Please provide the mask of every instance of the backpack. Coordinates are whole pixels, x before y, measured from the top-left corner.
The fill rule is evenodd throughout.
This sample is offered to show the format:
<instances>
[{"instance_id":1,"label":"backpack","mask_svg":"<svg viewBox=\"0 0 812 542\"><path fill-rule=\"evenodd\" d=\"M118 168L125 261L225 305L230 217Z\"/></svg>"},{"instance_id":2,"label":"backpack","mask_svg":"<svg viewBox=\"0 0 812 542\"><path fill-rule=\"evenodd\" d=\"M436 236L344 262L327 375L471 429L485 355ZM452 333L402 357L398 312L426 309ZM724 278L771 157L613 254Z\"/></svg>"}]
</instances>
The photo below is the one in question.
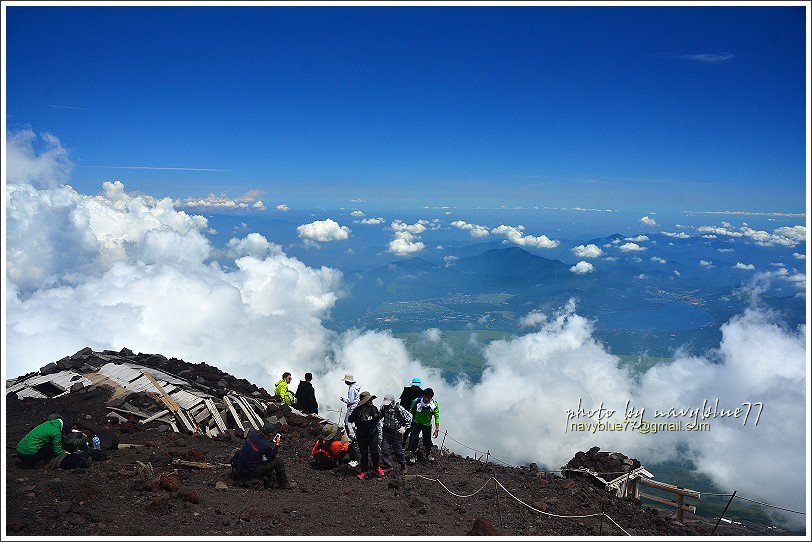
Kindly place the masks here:
<instances>
[{"instance_id":1,"label":"backpack","mask_svg":"<svg viewBox=\"0 0 812 542\"><path fill-rule=\"evenodd\" d=\"M319 439L317 449L313 453L313 459L316 466L322 468L331 468L336 466L336 463L333 459L329 451L323 447L329 442Z\"/></svg>"}]
</instances>

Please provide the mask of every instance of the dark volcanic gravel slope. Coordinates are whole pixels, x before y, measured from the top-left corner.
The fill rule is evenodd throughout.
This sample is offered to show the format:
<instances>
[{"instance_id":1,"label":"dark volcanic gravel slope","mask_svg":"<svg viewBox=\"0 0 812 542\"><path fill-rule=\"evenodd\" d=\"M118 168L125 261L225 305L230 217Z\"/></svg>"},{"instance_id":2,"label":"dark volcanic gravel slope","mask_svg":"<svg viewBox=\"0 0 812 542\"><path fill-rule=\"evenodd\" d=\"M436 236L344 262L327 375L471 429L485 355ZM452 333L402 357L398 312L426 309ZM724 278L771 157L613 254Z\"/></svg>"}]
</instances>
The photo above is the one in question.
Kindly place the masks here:
<instances>
[{"instance_id":1,"label":"dark volcanic gravel slope","mask_svg":"<svg viewBox=\"0 0 812 542\"><path fill-rule=\"evenodd\" d=\"M405 485L394 483L392 476L362 482L347 468L321 472L310 467L312 439L292 425L286 431L281 452L291 478L300 485L292 491L236 487L227 469L195 470L170 465L173 458L225 463L242 440L232 435L219 439L168 433L126 425L119 429L103 427L108 390L99 388L49 400L9 400L7 410L6 452L7 492L7 535L398 535L403 536L464 535L477 523L477 534L532 535L598 535L599 518L562 519L545 516L526 509L500 491L498 505L492 485L467 500L453 496L431 481L410 479ZM514 468L490 467L458 456L441 457L433 464L419 463L410 472L440 479L456 493L471 494L493 474L520 499L547 512L574 515L599 512L602 504L607 513L633 535L692 535L710 532L706 523L690 522L685 526L675 523L673 514L643 508L637 503L614 498L584 482ZM54 411L98 426L107 441L117 432L122 443L142 443L142 447L111 450L109 460L93 464L88 470L21 469L14 450L20 437ZM136 461L151 462L156 474L145 483L137 478ZM602 533L609 535L623 534L605 519ZM217 488L220 481L228 488Z\"/></svg>"}]
</instances>

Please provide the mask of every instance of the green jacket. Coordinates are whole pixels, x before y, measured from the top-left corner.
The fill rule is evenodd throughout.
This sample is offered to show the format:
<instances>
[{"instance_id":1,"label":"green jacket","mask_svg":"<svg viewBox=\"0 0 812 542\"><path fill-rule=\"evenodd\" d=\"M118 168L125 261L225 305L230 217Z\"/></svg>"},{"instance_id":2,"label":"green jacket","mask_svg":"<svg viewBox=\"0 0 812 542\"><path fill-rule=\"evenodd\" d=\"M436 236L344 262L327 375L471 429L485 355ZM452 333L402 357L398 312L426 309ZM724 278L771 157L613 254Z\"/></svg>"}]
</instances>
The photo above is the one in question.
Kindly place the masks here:
<instances>
[{"instance_id":1,"label":"green jacket","mask_svg":"<svg viewBox=\"0 0 812 542\"><path fill-rule=\"evenodd\" d=\"M281 398L284 404L291 406L293 402L293 393L288 390L288 383L283 379L281 379L275 383L275 395Z\"/></svg>"},{"instance_id":2,"label":"green jacket","mask_svg":"<svg viewBox=\"0 0 812 542\"><path fill-rule=\"evenodd\" d=\"M423 399L419 397L413 400L410 411L413 417L412 423L425 426L432 426L432 417L434 417L436 426L440 424L440 410L438 402L436 400L432 400L433 408L433 412L427 409L417 410L417 403Z\"/></svg>"},{"instance_id":3,"label":"green jacket","mask_svg":"<svg viewBox=\"0 0 812 542\"><path fill-rule=\"evenodd\" d=\"M26 455L34 455L45 445L49 443L52 447L54 453L58 456L62 455L64 451L62 444L62 421L57 419L46 421L37 426L28 433L17 445L17 452Z\"/></svg>"}]
</instances>

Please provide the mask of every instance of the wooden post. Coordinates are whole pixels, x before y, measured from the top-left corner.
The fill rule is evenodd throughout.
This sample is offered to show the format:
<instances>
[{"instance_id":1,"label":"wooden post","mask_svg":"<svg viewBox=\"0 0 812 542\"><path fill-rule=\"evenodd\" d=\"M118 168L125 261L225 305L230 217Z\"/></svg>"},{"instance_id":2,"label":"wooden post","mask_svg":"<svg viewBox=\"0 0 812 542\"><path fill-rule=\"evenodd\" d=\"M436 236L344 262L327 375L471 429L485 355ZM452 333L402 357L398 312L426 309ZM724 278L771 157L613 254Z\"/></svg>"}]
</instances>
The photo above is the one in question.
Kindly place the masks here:
<instances>
[{"instance_id":1,"label":"wooden post","mask_svg":"<svg viewBox=\"0 0 812 542\"><path fill-rule=\"evenodd\" d=\"M718 527L728 508L732 501L735 497L736 493L735 489L724 509L718 519L711 534L712 535L713 535Z\"/></svg>"},{"instance_id":2,"label":"wooden post","mask_svg":"<svg viewBox=\"0 0 812 542\"><path fill-rule=\"evenodd\" d=\"M604 513L604 505L602 502L601 507L601 512L599 524L599 535L602 535L602 529Z\"/></svg>"},{"instance_id":3,"label":"wooden post","mask_svg":"<svg viewBox=\"0 0 812 542\"><path fill-rule=\"evenodd\" d=\"M500 506L498 490L499 490L499 486L496 482L496 478L491 478L494 480L495 492L496 503L500 521L500 526L503 530L504 528L504 524L501 511L501 506Z\"/></svg>"},{"instance_id":4,"label":"wooden post","mask_svg":"<svg viewBox=\"0 0 812 542\"><path fill-rule=\"evenodd\" d=\"M684 517L684 511L683 507L684 503L684 495L681 494L677 494L677 520L679 523L683 523Z\"/></svg>"}]
</instances>

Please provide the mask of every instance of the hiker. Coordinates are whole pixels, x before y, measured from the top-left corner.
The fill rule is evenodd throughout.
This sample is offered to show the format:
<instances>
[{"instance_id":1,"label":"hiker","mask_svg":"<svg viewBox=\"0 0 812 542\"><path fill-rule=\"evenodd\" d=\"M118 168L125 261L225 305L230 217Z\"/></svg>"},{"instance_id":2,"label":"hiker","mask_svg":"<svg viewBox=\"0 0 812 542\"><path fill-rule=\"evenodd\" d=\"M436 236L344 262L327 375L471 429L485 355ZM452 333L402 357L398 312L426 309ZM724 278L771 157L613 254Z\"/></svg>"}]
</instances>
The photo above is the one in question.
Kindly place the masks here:
<instances>
[{"instance_id":1,"label":"hiker","mask_svg":"<svg viewBox=\"0 0 812 542\"><path fill-rule=\"evenodd\" d=\"M404 387L400 397L400 405L403 405L405 409L409 409L416 398L420 397L423 393L422 387L422 380L416 377L412 379L410 386ZM408 424L403 434L403 443L404 449L407 445L411 429L411 424Z\"/></svg>"},{"instance_id":2,"label":"hiker","mask_svg":"<svg viewBox=\"0 0 812 542\"><path fill-rule=\"evenodd\" d=\"M382 426L381 456L386 468L393 466L390 460L390 455L393 455L400 465L401 474L405 474L407 470L403 442L403 435L407 427L412 420L412 416L410 412L403 408L400 403L396 402L392 394L387 394L384 398L381 413L383 421Z\"/></svg>"},{"instance_id":3,"label":"hiker","mask_svg":"<svg viewBox=\"0 0 812 542\"><path fill-rule=\"evenodd\" d=\"M436 459L431 455L432 445L432 437L431 426L433 417L435 425L434 438L438 438L440 425L440 411L439 404L434 399L434 391L430 388L426 388L423 392L422 397L415 399L412 404L410 411L413 417L409 448L411 452L411 456L409 462L413 465L416 461L416 456L419 440L422 433L423 439L423 443L428 461L433 461Z\"/></svg>"},{"instance_id":4,"label":"hiker","mask_svg":"<svg viewBox=\"0 0 812 542\"><path fill-rule=\"evenodd\" d=\"M324 425L321 436L316 441L312 449L312 454L316 467L329 469L335 467L345 459L349 459L357 464L357 460L354 459L354 448L342 428L335 424L328 423Z\"/></svg>"},{"instance_id":5,"label":"hiker","mask_svg":"<svg viewBox=\"0 0 812 542\"><path fill-rule=\"evenodd\" d=\"M345 427L348 435L352 438L355 434L349 422L349 418L353 410L358 403L360 392L360 385L355 380L352 374L345 374L344 379L345 384L348 386L348 392L347 397L340 398L341 401L347 405L347 411L344 420Z\"/></svg>"},{"instance_id":6,"label":"hiker","mask_svg":"<svg viewBox=\"0 0 812 542\"><path fill-rule=\"evenodd\" d=\"M278 433L274 434L278 426L266 420L261 432L254 429L249 430L248 435L242 447L232 459L232 467L237 481L254 478L263 480L264 487L268 489L271 485L271 475L275 473L278 489L291 489L297 486L296 482L290 481L287 477L283 460L278 456L278 452L282 436Z\"/></svg>"},{"instance_id":7,"label":"hiker","mask_svg":"<svg viewBox=\"0 0 812 542\"><path fill-rule=\"evenodd\" d=\"M280 380L275 383L275 395L281 399L284 404L291 406L293 402L293 393L289 391L288 386L292 379L291 373L285 372Z\"/></svg>"},{"instance_id":8,"label":"hiker","mask_svg":"<svg viewBox=\"0 0 812 542\"><path fill-rule=\"evenodd\" d=\"M380 413L377 408L372 402L376 397L366 390L360 394L358 402L348 420L351 424L355 422L357 443L360 450L360 471L358 478L363 480L368 478L369 454L372 458L372 465L377 475L381 477L385 475L379 464L380 458L378 425L381 418Z\"/></svg>"},{"instance_id":9,"label":"hiker","mask_svg":"<svg viewBox=\"0 0 812 542\"><path fill-rule=\"evenodd\" d=\"M306 414L318 414L318 404L315 397L315 391L311 383L312 379L312 373L309 372L305 374L304 380L300 381L295 394L295 404L297 408Z\"/></svg>"},{"instance_id":10,"label":"hiker","mask_svg":"<svg viewBox=\"0 0 812 542\"><path fill-rule=\"evenodd\" d=\"M26 467L33 468L41 461L49 461L56 457L64 456L65 452L62 441L62 430L64 423L62 417L56 414L52 414L49 419L35 427L18 442L17 449L17 455Z\"/></svg>"}]
</instances>

